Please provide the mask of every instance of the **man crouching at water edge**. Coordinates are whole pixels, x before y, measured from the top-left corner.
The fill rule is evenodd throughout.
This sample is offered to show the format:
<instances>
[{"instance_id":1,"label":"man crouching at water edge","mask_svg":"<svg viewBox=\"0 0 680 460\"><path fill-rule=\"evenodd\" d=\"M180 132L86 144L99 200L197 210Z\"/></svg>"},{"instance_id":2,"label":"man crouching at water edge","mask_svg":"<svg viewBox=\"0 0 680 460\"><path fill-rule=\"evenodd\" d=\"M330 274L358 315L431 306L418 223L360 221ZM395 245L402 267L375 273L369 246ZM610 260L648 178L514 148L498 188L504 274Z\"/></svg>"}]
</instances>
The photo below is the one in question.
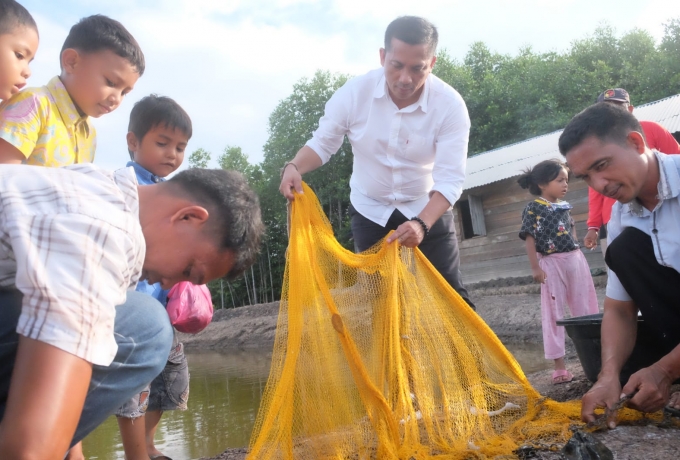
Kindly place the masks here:
<instances>
[{"instance_id":1,"label":"man crouching at water edge","mask_svg":"<svg viewBox=\"0 0 680 460\"><path fill-rule=\"evenodd\" d=\"M596 104L575 116L560 136L559 147L574 175L584 179L591 188L604 195L616 199L608 229L608 247L605 259L610 271L606 292L601 333L602 367L598 380L582 400L582 419L587 422L595 420L594 408L613 407L624 395L631 396L629 407L645 412L655 412L668 403L671 383L680 377L680 305L677 292L680 281L680 155L669 156L649 149L646 145L644 134L637 119L625 109L611 104ZM655 339L653 350L658 354L649 360L649 366L635 371L622 388L619 382L620 373L636 342L638 310ZM614 413L607 422L611 428L616 426Z\"/></svg>"},{"instance_id":2,"label":"man crouching at water edge","mask_svg":"<svg viewBox=\"0 0 680 460\"><path fill-rule=\"evenodd\" d=\"M111 172L86 164L57 169L20 165L1 165L0 172L0 450L2 458L63 459L69 447L82 439L128 399L157 376L165 364L173 335L167 314L157 300L132 290L140 278L169 287L183 280L200 285L216 278L238 276L254 262L263 230L258 199L240 174L228 171L191 169L180 173L167 182L139 187L132 167Z\"/></svg>"}]
</instances>

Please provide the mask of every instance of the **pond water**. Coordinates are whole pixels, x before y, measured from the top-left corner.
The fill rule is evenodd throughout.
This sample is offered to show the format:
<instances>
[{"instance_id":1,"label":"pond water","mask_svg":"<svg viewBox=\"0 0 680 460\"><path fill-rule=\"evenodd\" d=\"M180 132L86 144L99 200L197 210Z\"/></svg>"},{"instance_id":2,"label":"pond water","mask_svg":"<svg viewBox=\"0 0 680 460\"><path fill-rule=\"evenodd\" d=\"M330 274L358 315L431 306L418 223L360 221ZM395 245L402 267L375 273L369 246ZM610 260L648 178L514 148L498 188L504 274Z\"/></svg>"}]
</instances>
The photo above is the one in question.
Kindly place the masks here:
<instances>
[{"instance_id":1,"label":"pond water","mask_svg":"<svg viewBox=\"0 0 680 460\"><path fill-rule=\"evenodd\" d=\"M191 376L189 407L187 411L171 411L164 414L156 435L156 444L159 450L175 460L183 460L214 456L227 449L247 446L268 375L271 357L271 353L267 351L232 351L228 353L206 352L187 353ZM124 455L115 417L111 417L86 438L82 446L87 459L124 460ZM544 359L541 343L531 344L512 345L508 347L527 374L550 367L551 363Z\"/></svg>"}]
</instances>

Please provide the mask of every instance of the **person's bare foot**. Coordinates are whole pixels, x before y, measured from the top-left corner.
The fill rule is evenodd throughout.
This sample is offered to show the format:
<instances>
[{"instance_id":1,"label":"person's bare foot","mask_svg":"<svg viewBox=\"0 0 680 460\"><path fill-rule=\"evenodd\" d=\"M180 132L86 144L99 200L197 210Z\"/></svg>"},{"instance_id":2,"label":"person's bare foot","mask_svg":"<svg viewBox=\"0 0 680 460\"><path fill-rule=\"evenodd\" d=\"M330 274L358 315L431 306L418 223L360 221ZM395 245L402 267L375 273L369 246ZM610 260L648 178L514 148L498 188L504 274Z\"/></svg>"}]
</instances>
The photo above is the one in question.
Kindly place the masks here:
<instances>
[{"instance_id":1,"label":"person's bare foot","mask_svg":"<svg viewBox=\"0 0 680 460\"><path fill-rule=\"evenodd\" d=\"M680 392L676 392L672 393L668 403L667 406L668 407L675 409L680 410Z\"/></svg>"},{"instance_id":2,"label":"person's bare foot","mask_svg":"<svg viewBox=\"0 0 680 460\"><path fill-rule=\"evenodd\" d=\"M82 442L79 442L71 448L69 452L65 458L65 460L85 460L85 459L82 448Z\"/></svg>"}]
</instances>

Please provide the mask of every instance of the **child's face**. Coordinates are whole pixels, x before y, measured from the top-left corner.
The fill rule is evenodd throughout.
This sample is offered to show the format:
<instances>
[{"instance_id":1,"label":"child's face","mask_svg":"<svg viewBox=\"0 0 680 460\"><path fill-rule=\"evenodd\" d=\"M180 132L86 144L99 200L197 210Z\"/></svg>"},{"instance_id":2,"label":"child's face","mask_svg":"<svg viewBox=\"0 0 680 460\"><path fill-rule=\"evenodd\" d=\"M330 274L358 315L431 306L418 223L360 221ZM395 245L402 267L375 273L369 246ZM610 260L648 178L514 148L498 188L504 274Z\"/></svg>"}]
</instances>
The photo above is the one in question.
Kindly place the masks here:
<instances>
[{"instance_id":1,"label":"child's face","mask_svg":"<svg viewBox=\"0 0 680 460\"><path fill-rule=\"evenodd\" d=\"M20 26L10 33L0 35L0 100L8 100L12 95L17 93L26 85L26 81L31 74L29 66L34 57L37 50L39 41L37 31L31 27Z\"/></svg>"},{"instance_id":2,"label":"child's face","mask_svg":"<svg viewBox=\"0 0 680 460\"><path fill-rule=\"evenodd\" d=\"M91 53L81 53L73 49L66 49L62 54L62 80L75 104L83 114L96 118L113 111L119 106L123 99L133 88L139 77L137 70L124 58L109 50L105 50Z\"/></svg>"},{"instance_id":3,"label":"child's face","mask_svg":"<svg viewBox=\"0 0 680 460\"><path fill-rule=\"evenodd\" d=\"M180 167L183 161L185 150L189 139L186 134L178 129L169 129L164 123L153 127L146 133L140 142L132 131L127 134L128 148L133 154L134 161L155 175L161 177L166 177Z\"/></svg>"},{"instance_id":4,"label":"child's face","mask_svg":"<svg viewBox=\"0 0 680 460\"><path fill-rule=\"evenodd\" d=\"M568 175L566 170L563 167L556 178L550 182L544 185L539 185L539 186L545 199L559 199L563 198L566 194L568 190Z\"/></svg>"}]
</instances>

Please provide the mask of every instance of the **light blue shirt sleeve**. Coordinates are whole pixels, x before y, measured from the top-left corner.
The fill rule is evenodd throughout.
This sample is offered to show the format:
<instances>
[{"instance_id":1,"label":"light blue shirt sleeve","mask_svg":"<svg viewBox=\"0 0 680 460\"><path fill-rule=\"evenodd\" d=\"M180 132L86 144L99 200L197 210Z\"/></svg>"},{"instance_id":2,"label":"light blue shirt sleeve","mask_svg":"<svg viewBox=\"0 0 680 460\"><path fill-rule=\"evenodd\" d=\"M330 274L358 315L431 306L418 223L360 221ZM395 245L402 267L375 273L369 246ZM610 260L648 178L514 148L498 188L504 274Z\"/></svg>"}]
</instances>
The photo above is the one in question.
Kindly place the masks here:
<instances>
[{"instance_id":1,"label":"light blue shirt sleeve","mask_svg":"<svg viewBox=\"0 0 680 460\"><path fill-rule=\"evenodd\" d=\"M169 290L162 289L160 283L150 284L145 280L141 280L137 285L136 290L138 292L144 293L153 297L159 301L165 307L167 303L167 297Z\"/></svg>"},{"instance_id":2,"label":"light blue shirt sleeve","mask_svg":"<svg viewBox=\"0 0 680 460\"><path fill-rule=\"evenodd\" d=\"M608 277L606 289L606 296L612 299L620 301L631 301L632 299L625 289L616 275L612 270L608 270ZM613 205L611 218L607 226L607 241L608 245L622 232L621 219L621 203L618 202Z\"/></svg>"}]
</instances>

